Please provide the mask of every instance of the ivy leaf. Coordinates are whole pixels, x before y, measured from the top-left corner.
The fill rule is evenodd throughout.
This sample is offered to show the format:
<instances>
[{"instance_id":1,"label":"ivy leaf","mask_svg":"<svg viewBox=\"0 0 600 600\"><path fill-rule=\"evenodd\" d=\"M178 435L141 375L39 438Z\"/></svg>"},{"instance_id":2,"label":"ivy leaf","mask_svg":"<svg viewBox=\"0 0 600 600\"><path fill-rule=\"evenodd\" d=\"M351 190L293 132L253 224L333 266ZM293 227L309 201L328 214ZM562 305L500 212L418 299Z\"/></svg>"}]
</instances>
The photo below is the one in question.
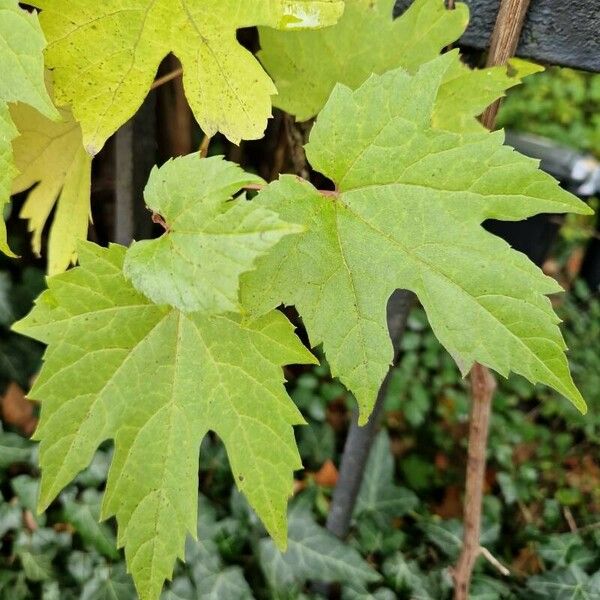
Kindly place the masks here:
<instances>
[{"instance_id":1,"label":"ivy leaf","mask_svg":"<svg viewBox=\"0 0 600 600\"><path fill-rule=\"evenodd\" d=\"M260 28L261 51L258 56L278 87L278 95L273 101L276 106L296 116L298 120L303 121L315 116L325 104L336 83L342 83L353 89L359 87L372 73L381 74L400 66L412 73L426 62L436 57L443 49L461 36L468 24L468 7L462 3L457 4L454 10L446 10L445 0L417 0L397 19L393 19L394 0L347 0L344 14L335 26L316 31L281 32ZM437 107L439 114L434 116L434 125L442 128L450 122L456 127L482 128L474 118L509 88L519 83L523 77L544 69L516 58L508 67L497 67L474 71L462 64L456 51L456 62L440 87ZM453 117L458 113L463 115L460 121Z\"/></svg>"},{"instance_id":2,"label":"ivy leaf","mask_svg":"<svg viewBox=\"0 0 600 600\"><path fill-rule=\"evenodd\" d=\"M198 485L198 454L200 442L208 430L213 430L223 439L238 487L243 492L279 546L286 546L286 501L292 491L293 471L301 466L291 427L304 421L284 390L281 365L316 361L293 334L292 325L277 311L252 321L237 316L207 317L200 314L185 315L168 307L151 304L127 282L122 273L125 248L114 244L107 250L83 241L79 247L80 267L48 279L49 289L40 296L32 312L15 326L16 330L48 344L44 365L30 396L42 401L41 421L34 437L40 441L41 484L39 509L43 511L62 489L92 460L95 450L104 440L114 439L115 449L102 507L102 517L116 516L119 525L118 544L123 547L141 599L157 599L165 579L170 578L175 558L183 556L186 533L196 533Z\"/></svg>"},{"instance_id":3,"label":"ivy leaf","mask_svg":"<svg viewBox=\"0 0 600 600\"><path fill-rule=\"evenodd\" d=\"M48 41L46 63L54 72L58 105L71 105L76 119L82 124L84 144L90 154L95 155L111 135L135 113L150 89L160 62L171 51L180 59L184 70L184 84L190 105L203 131L210 136L219 131L233 142L261 137L271 110L270 96L276 93L275 86L252 55L236 41L236 30L258 25L285 29L326 26L335 22L344 8L341 0L186 0L174 3L169 0L137 0L127 3L122 0L110 0L90 4L88 0L36 0L35 5L42 9L40 20Z\"/></svg>"},{"instance_id":4,"label":"ivy leaf","mask_svg":"<svg viewBox=\"0 0 600 600\"><path fill-rule=\"evenodd\" d=\"M598 600L600 597L600 571L591 577L584 572L580 567L572 566L566 569L555 570L530 578L527 583L527 587L534 593L536 598L552 600Z\"/></svg>"},{"instance_id":5,"label":"ivy leaf","mask_svg":"<svg viewBox=\"0 0 600 600\"><path fill-rule=\"evenodd\" d=\"M127 573L123 564L121 563L109 567L103 566L96 568L93 576L84 586L80 596L80 600L136 600L136 596L134 587L131 581L131 577Z\"/></svg>"},{"instance_id":6,"label":"ivy leaf","mask_svg":"<svg viewBox=\"0 0 600 600\"><path fill-rule=\"evenodd\" d=\"M223 598L234 600L250 600L254 597L240 567L236 566L225 567L219 553L218 545L210 539L201 539L195 542L187 542L186 559L192 572L192 578L196 587L196 597L209 600L219 600Z\"/></svg>"},{"instance_id":7,"label":"ivy leaf","mask_svg":"<svg viewBox=\"0 0 600 600\"><path fill-rule=\"evenodd\" d=\"M371 78L355 92L338 85L313 129L307 151L312 166L335 182L337 191L326 196L300 180L286 175L263 191L256 201L280 214L283 219L307 226L307 232L282 241L279 251L258 259L257 270L245 276L244 303L260 312L282 303L295 304L304 320L313 346L322 343L333 372L356 395L364 424L393 355L386 323L386 302L397 287L415 291L425 309L434 333L466 373L476 360L505 375L512 371L555 388L585 412L585 403L570 376L557 318L546 295L560 291L560 286L519 253L480 226L485 219L518 220L543 212L591 213L585 204L559 187L551 177L536 168L537 163L503 145L503 132L458 134L432 129L431 120L439 87L454 59L446 54L426 64L413 77L402 69Z\"/></svg>"},{"instance_id":8,"label":"ivy leaf","mask_svg":"<svg viewBox=\"0 0 600 600\"><path fill-rule=\"evenodd\" d=\"M48 260L48 274L53 275L64 271L77 260L76 245L78 240L86 239L90 212L91 176L91 159L83 147L81 129L68 110L60 109L61 121L53 121L25 104L16 104L11 109L11 115L20 135L13 142L15 164L20 174L13 180L12 193L16 194L32 188L20 213L20 217L28 220L28 230L33 233L32 248L36 254L40 254L43 231L51 213L55 210L47 248Z\"/></svg>"},{"instance_id":9,"label":"ivy leaf","mask_svg":"<svg viewBox=\"0 0 600 600\"><path fill-rule=\"evenodd\" d=\"M366 584L380 580L380 576L360 555L355 549L343 543L325 529L319 526L313 519L311 515L299 509L290 511L289 520L289 536L287 552L281 553L269 538L261 540L259 547L259 558L262 570L274 592L282 592L295 584L300 587L308 580L332 582L337 581L347 583L364 591Z\"/></svg>"},{"instance_id":10,"label":"ivy leaf","mask_svg":"<svg viewBox=\"0 0 600 600\"><path fill-rule=\"evenodd\" d=\"M91 488L85 490L80 500L65 498L63 505L63 519L74 527L86 544L94 548L101 554L113 560L119 559L119 554L116 550L113 532L105 525L98 522L100 514L100 505L99 492Z\"/></svg>"},{"instance_id":11,"label":"ivy leaf","mask_svg":"<svg viewBox=\"0 0 600 600\"><path fill-rule=\"evenodd\" d=\"M300 232L303 228L280 221L276 213L246 201L245 196L232 201L232 195L248 184L263 182L259 177L245 173L238 166L219 157L203 159L197 153L170 161L160 168L152 171L145 193L146 204L156 214L160 214L166 223L167 231L160 239L133 243L127 253L123 270L136 288L156 303L165 303L187 312L203 311L209 313L240 312L238 297L239 276L252 269L256 258L266 252L284 236Z\"/></svg>"},{"instance_id":12,"label":"ivy leaf","mask_svg":"<svg viewBox=\"0 0 600 600\"><path fill-rule=\"evenodd\" d=\"M0 0L0 72L2 76L0 80L0 251L10 256L15 256L8 248L6 228L2 214L4 207L9 201L12 178L17 174L13 161L11 142L17 135L17 129L13 123L9 112L8 103L21 102L27 103L51 119L57 118L58 114L45 88L44 75L43 50L45 46L45 40L36 16L20 8L17 0Z\"/></svg>"},{"instance_id":13,"label":"ivy leaf","mask_svg":"<svg viewBox=\"0 0 600 600\"><path fill-rule=\"evenodd\" d=\"M394 485L394 461L390 449L390 438L385 430L378 433L370 453L354 512L354 516L368 515L372 518L384 529L388 527L390 520L404 515L418 505L418 498L411 490Z\"/></svg>"}]
</instances>

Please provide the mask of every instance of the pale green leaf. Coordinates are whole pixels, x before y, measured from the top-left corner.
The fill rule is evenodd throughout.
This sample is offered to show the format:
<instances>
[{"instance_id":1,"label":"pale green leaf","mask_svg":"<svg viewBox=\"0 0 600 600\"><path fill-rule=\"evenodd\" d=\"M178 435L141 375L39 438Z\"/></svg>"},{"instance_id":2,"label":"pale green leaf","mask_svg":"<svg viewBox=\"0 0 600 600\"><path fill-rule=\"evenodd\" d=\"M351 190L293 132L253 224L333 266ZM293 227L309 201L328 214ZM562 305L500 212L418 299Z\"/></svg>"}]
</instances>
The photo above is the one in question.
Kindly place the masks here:
<instances>
[{"instance_id":1,"label":"pale green leaf","mask_svg":"<svg viewBox=\"0 0 600 600\"><path fill-rule=\"evenodd\" d=\"M536 64L516 58L511 59L507 66L501 66L482 69L471 69L461 62L457 51L453 51L456 55L456 59L450 65L440 86L432 118L432 124L434 128L444 129L460 133L476 132L484 130L483 125L475 118L497 99L505 95L505 91L517 85L527 76L543 71L543 68Z\"/></svg>"},{"instance_id":2,"label":"pale green leaf","mask_svg":"<svg viewBox=\"0 0 600 600\"><path fill-rule=\"evenodd\" d=\"M56 119L58 114L45 88L44 73L43 50L45 46L45 40L36 15L21 9L16 0L0 0L0 190L0 251L10 256L14 256L7 244L6 228L2 213L5 205L9 202L12 178L17 174L13 161L11 142L17 135L17 131L11 119L7 103L22 102L34 107L49 118Z\"/></svg>"},{"instance_id":3,"label":"pale green leaf","mask_svg":"<svg viewBox=\"0 0 600 600\"><path fill-rule=\"evenodd\" d=\"M342 83L353 89L358 88L372 73L381 74L400 66L413 73L424 63L434 58L449 44L457 40L463 33L468 21L468 7L460 2L453 10L447 10L445 0L415 0L403 15L394 20L392 16L394 0L347 0L345 13L336 25L318 31L280 32L261 28L261 50L259 57L277 85L279 94L274 100L275 105L303 120L313 117L322 109L336 83ZM503 95L507 89L519 84L524 77L544 69L538 66L519 59L512 60L509 65L477 70L473 70L461 63L457 49L456 59L440 86L432 123L436 128L450 128L455 131L478 130L482 127L475 119L492 102Z\"/></svg>"},{"instance_id":4,"label":"pale green leaf","mask_svg":"<svg viewBox=\"0 0 600 600\"><path fill-rule=\"evenodd\" d=\"M460 2L453 11L447 11L444 0L416 0L400 19L393 20L394 0L346 0L345 12L336 25L317 31L280 32L260 27L261 50L258 56L277 86L278 94L274 99L274 104L303 121L315 116L325 104L336 83L342 83L354 89L358 87L373 73L380 74L399 67L415 70L422 64L436 57L444 47L458 39L468 24L468 7Z\"/></svg>"},{"instance_id":5,"label":"pale green leaf","mask_svg":"<svg viewBox=\"0 0 600 600\"><path fill-rule=\"evenodd\" d=\"M12 179L16 176L17 171L14 165L12 146L12 140L19 134L11 119L8 105L0 99L0 251L12 257L16 256L10 250L7 241L7 232L4 217L5 204L9 203Z\"/></svg>"},{"instance_id":6,"label":"pale green leaf","mask_svg":"<svg viewBox=\"0 0 600 600\"><path fill-rule=\"evenodd\" d=\"M247 201L244 194L233 201L231 197L246 185L263 182L259 177L246 173L236 165L216 157L204 159L197 154L175 159L152 171L145 193L146 205L156 214L161 215L167 226L167 232L159 239L134 243L127 252L123 271L136 288L156 303L165 303L187 312L201 311L207 313L240 312L238 297L239 278L242 273L252 269L256 258L266 252L284 236L302 231L300 227L280 221L277 214Z\"/></svg>"},{"instance_id":7,"label":"pale green leaf","mask_svg":"<svg viewBox=\"0 0 600 600\"><path fill-rule=\"evenodd\" d=\"M45 88L43 52L46 43L36 15L20 8L17 0L0 0L0 74L0 103L24 102L35 108L49 118L57 118L58 114Z\"/></svg>"},{"instance_id":8,"label":"pale green leaf","mask_svg":"<svg viewBox=\"0 0 600 600\"><path fill-rule=\"evenodd\" d=\"M79 246L80 267L48 279L49 289L40 296L31 314L15 326L16 330L48 344L44 366L30 395L42 401L41 421L35 435L40 442L42 477L39 506L41 510L92 460L95 450L104 440L113 439L116 445L102 508L103 517L116 516L119 526L118 545L124 545L127 561L142 600L158 598L164 580L170 578L176 557L183 557L186 533L196 533L198 453L201 441L208 430L216 431L225 445L236 482L279 545L286 545L286 502L292 491L293 471L301 466L294 439L293 426L304 421L284 390L282 365L315 360L294 335L291 324L277 311L252 321L236 316L208 317L197 314L186 315L170 308L149 303L122 275L125 247L114 245L105 250L84 241Z\"/></svg>"},{"instance_id":9,"label":"pale green leaf","mask_svg":"<svg viewBox=\"0 0 600 600\"><path fill-rule=\"evenodd\" d=\"M90 212L91 176L91 158L83 149L81 129L68 110L60 109L61 121L52 121L24 103L11 107L11 114L19 133L13 144L14 160L20 174L14 180L12 186L13 195L30 189L19 216L28 220L28 228L32 234L32 246L35 253L40 255L43 230L53 210L54 216L47 246L48 273L52 275L62 272L77 260L76 245L78 240L86 239Z\"/></svg>"},{"instance_id":10,"label":"pale green leaf","mask_svg":"<svg viewBox=\"0 0 600 600\"><path fill-rule=\"evenodd\" d=\"M342 582L364 590L366 585L379 580L380 576L359 554L355 549L339 540L328 531L316 523L309 514L300 510L291 510L289 517L289 534L287 552L281 553L269 538L261 540L259 550L261 567L274 591L284 591L294 582L300 587L307 581Z\"/></svg>"},{"instance_id":11,"label":"pale green leaf","mask_svg":"<svg viewBox=\"0 0 600 600\"><path fill-rule=\"evenodd\" d=\"M219 131L236 144L240 139L260 138L271 113L271 96L276 93L275 87L252 54L236 41L236 30L257 25L286 29L323 26L335 22L343 10L343 2L335 0L185 0L175 3L169 0L107 0L100 2L85 0L36 0L35 5L42 9L40 20L48 41L45 60L54 73L58 105L71 105L76 119L82 124L84 144L90 154L95 155L111 135L135 113L150 89L159 64L169 52L173 52L183 64L183 81L189 103L203 131L210 136Z\"/></svg>"},{"instance_id":12,"label":"pale green leaf","mask_svg":"<svg viewBox=\"0 0 600 600\"><path fill-rule=\"evenodd\" d=\"M263 191L256 200L288 221L304 225L308 232L282 240L277 251L257 260L257 270L245 275L243 302L261 312L281 303L295 304L304 320L313 346L322 343L333 372L356 395L361 411L361 422L365 423L393 355L386 322L386 302L396 288L410 289L418 295L438 338L466 372L476 360L505 375L512 371L555 388L584 412L586 405L571 379L556 315L546 295L561 291L560 286L502 240L486 232L480 224L487 219L518 220L543 212L590 214L588 206L559 187L551 177L537 169L537 163L503 145L503 134L479 132L462 135L432 128L432 116L439 88L455 58L446 54L426 64L413 77L402 69L371 78L355 92L338 85L313 128L307 153L313 167L335 182L337 193L324 196L307 183L286 175Z\"/></svg>"}]
</instances>

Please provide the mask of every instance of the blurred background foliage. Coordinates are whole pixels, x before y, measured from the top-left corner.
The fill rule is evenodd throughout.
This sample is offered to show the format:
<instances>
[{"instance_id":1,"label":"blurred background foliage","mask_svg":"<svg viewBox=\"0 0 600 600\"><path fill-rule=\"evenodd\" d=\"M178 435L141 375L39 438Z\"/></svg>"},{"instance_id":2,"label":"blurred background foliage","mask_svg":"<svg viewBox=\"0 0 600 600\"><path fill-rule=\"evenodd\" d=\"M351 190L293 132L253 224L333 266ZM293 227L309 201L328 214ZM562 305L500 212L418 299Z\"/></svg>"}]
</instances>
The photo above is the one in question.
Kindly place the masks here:
<instances>
[{"instance_id":1,"label":"blurred background foliage","mask_svg":"<svg viewBox=\"0 0 600 600\"><path fill-rule=\"evenodd\" d=\"M451 597L450 566L455 562L461 545L461 518L469 399L467 385L429 328L424 312L418 306L412 311L402 343L402 353L387 393L384 425L374 445L355 512L350 540L344 545L323 529L355 400L329 374L325 359L318 368L293 367L286 370L290 394L309 423L296 431L305 470L298 473L290 513L290 541L288 553L280 554L234 485L223 446L214 435L207 436L201 447L198 541L187 540L187 563L178 565L173 581L164 592L164 600L306 599L324 597L321 582L334 582L328 593L335 599L444 600ZM499 381L491 426L482 543L488 552L510 572L503 576L490 560L479 559L470 597L474 600L600 600L600 299L577 280L578 259L591 224L573 219L544 267L568 288L568 293L554 300L564 325L573 374L591 408L584 418L553 392L515 377ZM19 262L0 258L0 391L2 422L0 443L0 600L127 600L137 598L116 543L114 522L98 524L101 498L111 458L110 444L98 450L93 462L42 516L35 513L39 476L35 444L27 439L35 428L39 408L24 397L39 366L42 347L10 332L10 324L27 312L43 285L43 262L28 254L26 231L17 229L12 243L25 257ZM600 77L553 67L510 93L500 115L500 125L542 135L600 156ZM96 172L95 194L105 194L112 180ZM90 233L102 242L102 217Z\"/></svg>"},{"instance_id":2,"label":"blurred background foliage","mask_svg":"<svg viewBox=\"0 0 600 600\"><path fill-rule=\"evenodd\" d=\"M510 92L499 113L497 123L499 127L507 127L544 136L571 147L591 153L600 158L600 77L595 74L565 68L551 67L544 72L526 79L522 85Z\"/></svg>"}]
</instances>

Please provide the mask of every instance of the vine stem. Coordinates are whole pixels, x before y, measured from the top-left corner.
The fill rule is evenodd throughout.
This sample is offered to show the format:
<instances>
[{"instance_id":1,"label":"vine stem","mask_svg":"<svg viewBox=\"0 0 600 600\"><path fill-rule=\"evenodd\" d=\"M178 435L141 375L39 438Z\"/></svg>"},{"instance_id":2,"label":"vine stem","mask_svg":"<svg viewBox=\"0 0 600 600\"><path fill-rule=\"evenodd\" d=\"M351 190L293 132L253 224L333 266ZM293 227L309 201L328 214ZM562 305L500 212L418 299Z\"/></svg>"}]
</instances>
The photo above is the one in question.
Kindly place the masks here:
<instances>
[{"instance_id":1,"label":"vine stem","mask_svg":"<svg viewBox=\"0 0 600 600\"><path fill-rule=\"evenodd\" d=\"M157 78L152 84L150 89L153 90L179 77L183 74L183 68L179 68L175 69L161 77Z\"/></svg>"},{"instance_id":2,"label":"vine stem","mask_svg":"<svg viewBox=\"0 0 600 600\"><path fill-rule=\"evenodd\" d=\"M472 396L468 446L468 455L463 523L464 527L464 533L462 550L453 574L455 583L455 600L467 600L472 573L476 560L481 553L480 538L481 518L484 482L486 466L486 455L489 425L493 395L496 387L495 379L487 368L479 364L474 364L471 373L471 392Z\"/></svg>"},{"instance_id":3,"label":"vine stem","mask_svg":"<svg viewBox=\"0 0 600 600\"><path fill-rule=\"evenodd\" d=\"M463 522L464 526L463 545L457 564L453 572L455 587L454 600L468 600L469 590L473 569L478 557L483 554L489 561L490 553L480 546L480 536L483 494L486 465L487 444L492 407L492 402L496 384L494 377L486 367L476 363L471 370L471 391L472 399L470 415L467 465ZM515 54L530 0L502 0L493 33L487 63L488 67L504 64ZM494 129L496 118L500 104L500 99L485 110L480 120L487 129Z\"/></svg>"}]
</instances>

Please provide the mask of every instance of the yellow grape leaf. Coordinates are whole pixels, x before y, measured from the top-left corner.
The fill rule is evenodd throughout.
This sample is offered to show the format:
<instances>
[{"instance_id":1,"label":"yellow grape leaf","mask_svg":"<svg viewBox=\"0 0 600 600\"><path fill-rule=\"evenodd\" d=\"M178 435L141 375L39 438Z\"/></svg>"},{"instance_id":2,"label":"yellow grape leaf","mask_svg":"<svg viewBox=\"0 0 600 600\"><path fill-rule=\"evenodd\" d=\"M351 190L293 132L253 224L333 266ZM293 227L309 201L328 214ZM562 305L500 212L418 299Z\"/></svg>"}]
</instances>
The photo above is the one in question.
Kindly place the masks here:
<instances>
[{"instance_id":1,"label":"yellow grape leaf","mask_svg":"<svg viewBox=\"0 0 600 600\"><path fill-rule=\"evenodd\" d=\"M20 134L13 142L14 161L20 173L13 181L12 194L31 189L19 216L28 220L28 230L33 233L32 244L34 252L40 254L42 234L51 212L56 207L48 243L48 273L52 275L66 270L77 259L76 248L77 241L87 237L90 209L91 177L91 157L86 153L82 143L81 127L73 119L69 110L60 109L62 121L54 122L25 104L18 104L11 107L11 114Z\"/></svg>"},{"instance_id":2,"label":"yellow grape leaf","mask_svg":"<svg viewBox=\"0 0 600 600\"><path fill-rule=\"evenodd\" d=\"M43 52L45 41L36 16L20 8L17 0L0 0L0 251L10 256L15 256L8 247L6 227L2 214L5 205L9 202L11 183L16 171L13 161L11 141L17 136L17 130L10 116L8 103L23 102L37 109L49 118L58 118L58 114L45 88L44 75Z\"/></svg>"},{"instance_id":3,"label":"yellow grape leaf","mask_svg":"<svg viewBox=\"0 0 600 600\"><path fill-rule=\"evenodd\" d=\"M75 117L82 125L84 144L90 154L95 155L111 135L136 112L150 88L160 62L171 51L179 58L183 66L183 81L189 103L203 131L209 136L219 131L233 142L261 137L271 112L271 96L276 93L275 87L254 56L236 41L237 29L259 25L283 29L313 28L332 24L340 17L344 4L339 0L182 0L106 0L99 2L84 0L35 0L33 4L42 9L40 20L48 41L45 60L54 73L58 105L71 105Z\"/></svg>"}]
</instances>

